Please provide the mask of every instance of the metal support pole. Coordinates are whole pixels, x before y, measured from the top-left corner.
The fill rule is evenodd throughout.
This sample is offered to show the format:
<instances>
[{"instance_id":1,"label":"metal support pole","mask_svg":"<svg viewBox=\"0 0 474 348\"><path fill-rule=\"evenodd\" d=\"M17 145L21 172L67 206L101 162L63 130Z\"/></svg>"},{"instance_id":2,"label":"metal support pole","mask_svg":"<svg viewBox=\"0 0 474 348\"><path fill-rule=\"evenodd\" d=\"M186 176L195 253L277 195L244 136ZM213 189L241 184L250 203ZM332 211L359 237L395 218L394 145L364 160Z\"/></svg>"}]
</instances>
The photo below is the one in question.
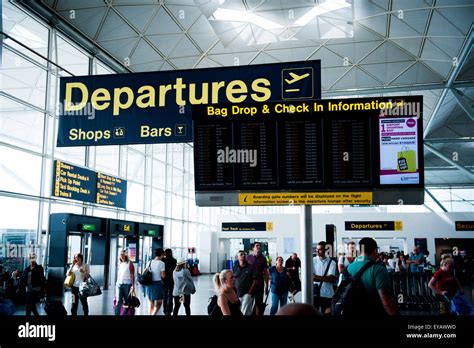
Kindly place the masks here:
<instances>
[{"instance_id":1,"label":"metal support pole","mask_svg":"<svg viewBox=\"0 0 474 348\"><path fill-rule=\"evenodd\" d=\"M313 243L312 232L312 205L303 205L300 217L301 248L302 272L302 302L313 305L313 266L312 247Z\"/></svg>"}]
</instances>

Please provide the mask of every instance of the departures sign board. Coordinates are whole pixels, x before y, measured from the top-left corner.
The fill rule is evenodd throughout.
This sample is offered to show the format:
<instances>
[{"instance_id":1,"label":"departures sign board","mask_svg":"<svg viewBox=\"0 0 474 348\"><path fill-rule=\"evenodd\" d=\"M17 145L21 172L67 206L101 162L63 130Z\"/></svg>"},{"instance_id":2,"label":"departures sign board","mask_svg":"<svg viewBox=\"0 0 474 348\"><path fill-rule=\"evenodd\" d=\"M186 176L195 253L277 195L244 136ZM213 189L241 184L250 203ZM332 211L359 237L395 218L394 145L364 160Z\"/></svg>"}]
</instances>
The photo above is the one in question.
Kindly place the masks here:
<instances>
[{"instance_id":1,"label":"departures sign board","mask_svg":"<svg viewBox=\"0 0 474 348\"><path fill-rule=\"evenodd\" d=\"M94 171L61 161L55 159L54 164L53 187L53 196L63 198L104 205L122 208L126 208L127 181L123 179Z\"/></svg>"},{"instance_id":2,"label":"departures sign board","mask_svg":"<svg viewBox=\"0 0 474 348\"><path fill-rule=\"evenodd\" d=\"M57 146L91 146L158 143L180 143L193 141L191 110L193 105L208 105L222 103L264 102L274 100L288 100L317 99L321 97L321 72L319 59L306 61L212 68L104 75L61 77L59 92L59 118Z\"/></svg>"},{"instance_id":3,"label":"departures sign board","mask_svg":"<svg viewBox=\"0 0 474 348\"><path fill-rule=\"evenodd\" d=\"M422 96L398 97L269 102L256 104L193 106L194 153L196 204L202 206L270 205L307 204L349 204L360 205L383 204L423 204L424 194L424 172L422 134Z\"/></svg>"}]
</instances>

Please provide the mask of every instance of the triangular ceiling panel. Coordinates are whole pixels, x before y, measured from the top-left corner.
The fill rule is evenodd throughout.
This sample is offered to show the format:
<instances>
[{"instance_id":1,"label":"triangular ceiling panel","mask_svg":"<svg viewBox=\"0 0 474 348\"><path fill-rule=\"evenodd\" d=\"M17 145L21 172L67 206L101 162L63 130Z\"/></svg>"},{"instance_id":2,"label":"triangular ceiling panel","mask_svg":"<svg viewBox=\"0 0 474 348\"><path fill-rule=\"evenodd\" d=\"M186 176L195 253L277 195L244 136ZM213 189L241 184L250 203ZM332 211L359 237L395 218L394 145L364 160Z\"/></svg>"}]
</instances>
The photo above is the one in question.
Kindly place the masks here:
<instances>
[{"instance_id":1,"label":"triangular ceiling panel","mask_svg":"<svg viewBox=\"0 0 474 348\"><path fill-rule=\"evenodd\" d=\"M440 83L444 81L436 74L427 68L421 63L417 62L394 81L393 80L392 85L401 85L421 83Z\"/></svg>"},{"instance_id":2,"label":"triangular ceiling panel","mask_svg":"<svg viewBox=\"0 0 474 348\"><path fill-rule=\"evenodd\" d=\"M310 24L312 25L307 25L300 28L295 28L297 31L294 37L300 41L300 43L305 41L306 40L317 40L320 36L319 26L315 24Z\"/></svg>"},{"instance_id":3,"label":"triangular ceiling panel","mask_svg":"<svg viewBox=\"0 0 474 348\"><path fill-rule=\"evenodd\" d=\"M354 67L350 72L345 75L330 88L338 90L342 89L361 88L367 88L371 87L380 86L381 83L361 70L356 67Z\"/></svg>"},{"instance_id":4,"label":"triangular ceiling panel","mask_svg":"<svg viewBox=\"0 0 474 348\"><path fill-rule=\"evenodd\" d=\"M355 81L350 81L353 83L354 87L359 87L363 88L376 87L380 86L382 82L380 78L372 76L363 71L357 67L356 68L356 77Z\"/></svg>"},{"instance_id":5,"label":"triangular ceiling panel","mask_svg":"<svg viewBox=\"0 0 474 348\"><path fill-rule=\"evenodd\" d=\"M328 68L322 69L321 76L321 81L322 89L325 90L329 90L329 89L334 83L337 80L345 73L351 68L349 67L336 67L332 68Z\"/></svg>"},{"instance_id":6,"label":"triangular ceiling panel","mask_svg":"<svg viewBox=\"0 0 474 348\"><path fill-rule=\"evenodd\" d=\"M137 36L137 33L133 30L131 28L124 20L113 11L109 11L106 18L104 23L101 29L98 37L98 41L102 41L111 40L122 38L128 38L132 37Z\"/></svg>"},{"instance_id":7,"label":"triangular ceiling panel","mask_svg":"<svg viewBox=\"0 0 474 348\"><path fill-rule=\"evenodd\" d=\"M130 5L131 1L129 0L113 0L113 4L116 5ZM139 3L142 4L155 4L161 1L153 0L140 0ZM63 0L59 0L61 1ZM135 2L134 0L133 2Z\"/></svg>"},{"instance_id":8,"label":"triangular ceiling panel","mask_svg":"<svg viewBox=\"0 0 474 348\"><path fill-rule=\"evenodd\" d=\"M428 39L435 43L449 58L457 57L464 42L464 38L446 38L438 37L436 38Z\"/></svg>"},{"instance_id":9,"label":"triangular ceiling panel","mask_svg":"<svg viewBox=\"0 0 474 348\"><path fill-rule=\"evenodd\" d=\"M354 67L340 79L334 84L331 87L331 89L339 90L342 89L350 88L354 86L354 82L356 79L356 68Z\"/></svg>"},{"instance_id":10,"label":"triangular ceiling panel","mask_svg":"<svg viewBox=\"0 0 474 348\"><path fill-rule=\"evenodd\" d=\"M450 21L461 31L463 35L467 35L472 25L474 16L474 7L471 1L471 6L466 8L462 7L457 8L455 7L443 8L437 10Z\"/></svg>"},{"instance_id":11,"label":"triangular ceiling panel","mask_svg":"<svg viewBox=\"0 0 474 348\"><path fill-rule=\"evenodd\" d=\"M314 52L319 46L320 48L320 45L313 42L298 40L283 40L285 41L281 41L270 43L267 47L266 45L266 50L282 49L290 49L311 48Z\"/></svg>"},{"instance_id":12,"label":"triangular ceiling panel","mask_svg":"<svg viewBox=\"0 0 474 348\"><path fill-rule=\"evenodd\" d=\"M265 50L274 57L280 60L281 61L295 61L304 60L312 54L314 50L313 47L308 47L304 48L283 49L279 50Z\"/></svg>"},{"instance_id":13,"label":"triangular ceiling panel","mask_svg":"<svg viewBox=\"0 0 474 348\"><path fill-rule=\"evenodd\" d=\"M377 4L373 1L354 1L354 8L355 18L357 19L365 17L374 16L386 13L387 12L386 3L389 1L384 0L382 4L381 5L377 3Z\"/></svg>"},{"instance_id":14,"label":"triangular ceiling panel","mask_svg":"<svg viewBox=\"0 0 474 348\"><path fill-rule=\"evenodd\" d=\"M459 36L463 35L461 31L457 28L449 21L436 10L434 10L433 13L428 31L428 36Z\"/></svg>"},{"instance_id":15,"label":"triangular ceiling panel","mask_svg":"<svg viewBox=\"0 0 474 348\"><path fill-rule=\"evenodd\" d=\"M343 57L348 57L350 62L356 63L379 45L383 41L374 41L370 42L352 43L332 45L326 45L332 51Z\"/></svg>"},{"instance_id":16,"label":"triangular ceiling panel","mask_svg":"<svg viewBox=\"0 0 474 348\"><path fill-rule=\"evenodd\" d=\"M193 57L187 57L170 59L171 62L179 69L189 69L193 68L194 64L197 62L200 57L199 56L195 56Z\"/></svg>"},{"instance_id":17,"label":"triangular ceiling panel","mask_svg":"<svg viewBox=\"0 0 474 348\"><path fill-rule=\"evenodd\" d=\"M377 16L358 20L359 23L377 33L383 37L385 37L386 33L387 21L387 15L379 15L381 16Z\"/></svg>"},{"instance_id":18,"label":"triangular ceiling panel","mask_svg":"<svg viewBox=\"0 0 474 348\"><path fill-rule=\"evenodd\" d=\"M189 56L199 55L200 53L196 47L194 45L184 34L183 36L179 42L176 47L171 53L168 57L175 58Z\"/></svg>"},{"instance_id":19,"label":"triangular ceiling panel","mask_svg":"<svg viewBox=\"0 0 474 348\"><path fill-rule=\"evenodd\" d=\"M406 38L404 39L390 39L390 41L392 41L398 46L404 49L410 53L415 57L418 57L422 41L422 38Z\"/></svg>"},{"instance_id":20,"label":"triangular ceiling panel","mask_svg":"<svg viewBox=\"0 0 474 348\"><path fill-rule=\"evenodd\" d=\"M160 70L161 71L168 71L177 70L167 62L165 61L162 66Z\"/></svg>"},{"instance_id":21,"label":"triangular ceiling panel","mask_svg":"<svg viewBox=\"0 0 474 348\"><path fill-rule=\"evenodd\" d=\"M421 57L421 59L428 59L445 60L450 62L451 64L451 57L444 52L439 48L439 45L435 45L431 40L426 40L423 49Z\"/></svg>"},{"instance_id":22,"label":"triangular ceiling panel","mask_svg":"<svg viewBox=\"0 0 474 348\"><path fill-rule=\"evenodd\" d=\"M137 64L133 64L129 67L135 72L139 72L156 71L160 71L163 64L163 60L157 60L156 61L145 63Z\"/></svg>"},{"instance_id":23,"label":"triangular ceiling panel","mask_svg":"<svg viewBox=\"0 0 474 348\"><path fill-rule=\"evenodd\" d=\"M316 51L310 58L311 59L320 59L321 61L321 66L323 67L327 67L342 66L343 64L343 57L341 57L329 50L325 47L322 47Z\"/></svg>"},{"instance_id":24,"label":"triangular ceiling panel","mask_svg":"<svg viewBox=\"0 0 474 348\"><path fill-rule=\"evenodd\" d=\"M452 63L450 62L441 62L433 60L423 60L423 63L440 75L443 79L447 79L448 75L452 68Z\"/></svg>"},{"instance_id":25,"label":"triangular ceiling panel","mask_svg":"<svg viewBox=\"0 0 474 348\"><path fill-rule=\"evenodd\" d=\"M393 44L389 42L385 42L360 63L366 64L371 63L388 62L387 63L403 61L413 61L413 57L403 51L399 48Z\"/></svg>"},{"instance_id":26,"label":"triangular ceiling panel","mask_svg":"<svg viewBox=\"0 0 474 348\"><path fill-rule=\"evenodd\" d=\"M191 34L198 34L196 33L203 34L215 34L214 30L209 22L209 21L205 16L201 15L195 22L188 31Z\"/></svg>"},{"instance_id":27,"label":"triangular ceiling panel","mask_svg":"<svg viewBox=\"0 0 474 348\"><path fill-rule=\"evenodd\" d=\"M114 8L132 24L136 28L141 32L143 31L156 11L156 5L141 5L139 6L115 6Z\"/></svg>"},{"instance_id":28,"label":"triangular ceiling panel","mask_svg":"<svg viewBox=\"0 0 474 348\"><path fill-rule=\"evenodd\" d=\"M178 23L186 30L190 28L202 14L201 10L196 6L170 5L167 4L166 7L172 14L175 18Z\"/></svg>"},{"instance_id":29,"label":"triangular ceiling panel","mask_svg":"<svg viewBox=\"0 0 474 348\"><path fill-rule=\"evenodd\" d=\"M360 66L366 70L370 73L375 76L385 84L387 84L400 74L411 65L414 63L406 61L404 62L395 62L388 65L384 63L378 64L366 64Z\"/></svg>"},{"instance_id":30,"label":"triangular ceiling panel","mask_svg":"<svg viewBox=\"0 0 474 348\"><path fill-rule=\"evenodd\" d=\"M403 14L403 21L418 32L421 35L423 35L425 31L427 22L429 18L430 10L417 10L415 11L404 11ZM397 11L397 15L398 17L398 13Z\"/></svg>"},{"instance_id":31,"label":"triangular ceiling panel","mask_svg":"<svg viewBox=\"0 0 474 348\"><path fill-rule=\"evenodd\" d=\"M471 49L471 50L460 71L456 79L457 81L461 81L465 80L474 79L474 49Z\"/></svg>"},{"instance_id":32,"label":"triangular ceiling panel","mask_svg":"<svg viewBox=\"0 0 474 348\"><path fill-rule=\"evenodd\" d=\"M100 24L105 13L107 9L105 8L83 9L79 9L75 10L75 19L71 21L77 28L85 34L93 38L95 37ZM70 20L70 11L62 11L58 13L67 20Z\"/></svg>"},{"instance_id":33,"label":"triangular ceiling panel","mask_svg":"<svg viewBox=\"0 0 474 348\"><path fill-rule=\"evenodd\" d=\"M209 58L204 57L199 63L196 67L197 68L208 68L221 67L221 65L217 63L213 60Z\"/></svg>"},{"instance_id":34,"label":"triangular ceiling panel","mask_svg":"<svg viewBox=\"0 0 474 348\"><path fill-rule=\"evenodd\" d=\"M264 52L262 52L252 61L251 65L257 64L261 64L278 63L279 61L275 58L269 55Z\"/></svg>"},{"instance_id":35,"label":"triangular ceiling panel","mask_svg":"<svg viewBox=\"0 0 474 348\"><path fill-rule=\"evenodd\" d=\"M209 54L224 54L233 53L238 54L241 52L256 52L256 54L259 50L254 46L247 46L235 47L231 46L227 48L223 46L221 41L218 41L212 48L209 52Z\"/></svg>"},{"instance_id":36,"label":"triangular ceiling panel","mask_svg":"<svg viewBox=\"0 0 474 348\"><path fill-rule=\"evenodd\" d=\"M354 34L353 41L366 41L381 40L382 38L378 35L369 30L356 21L355 23L354 21Z\"/></svg>"},{"instance_id":37,"label":"triangular ceiling panel","mask_svg":"<svg viewBox=\"0 0 474 348\"><path fill-rule=\"evenodd\" d=\"M417 32L417 31L407 24L407 22L403 20L399 19L397 15L392 15L390 18L391 22L390 23L390 31L389 36L390 38L405 37L417 37L421 35L421 34Z\"/></svg>"},{"instance_id":38,"label":"triangular ceiling panel","mask_svg":"<svg viewBox=\"0 0 474 348\"><path fill-rule=\"evenodd\" d=\"M57 1L56 10L68 10L73 9L75 10L83 8L100 7L106 7L105 3L101 3L96 1L97 0L83 0L79 1L75 0L59 0L61 1Z\"/></svg>"},{"instance_id":39,"label":"triangular ceiling panel","mask_svg":"<svg viewBox=\"0 0 474 348\"><path fill-rule=\"evenodd\" d=\"M353 34L353 30L352 26L348 25L348 21L344 20L328 19L329 18L320 17L318 18L319 32L319 37L322 39L343 38L347 37L348 38L352 38Z\"/></svg>"},{"instance_id":40,"label":"triangular ceiling panel","mask_svg":"<svg viewBox=\"0 0 474 348\"><path fill-rule=\"evenodd\" d=\"M131 64L138 64L151 62L162 59L162 58L145 40L141 39L132 55L131 60Z\"/></svg>"},{"instance_id":41,"label":"triangular ceiling panel","mask_svg":"<svg viewBox=\"0 0 474 348\"><path fill-rule=\"evenodd\" d=\"M192 34L191 36L194 41L200 48L203 52L206 52L211 46L215 44L218 39L216 35L214 34Z\"/></svg>"},{"instance_id":42,"label":"triangular ceiling panel","mask_svg":"<svg viewBox=\"0 0 474 348\"><path fill-rule=\"evenodd\" d=\"M134 38L127 38L109 41L103 42L99 42L100 46L101 46L116 58L122 61L127 57L129 57L132 50L136 45L139 39L138 36Z\"/></svg>"},{"instance_id":43,"label":"triangular ceiling panel","mask_svg":"<svg viewBox=\"0 0 474 348\"><path fill-rule=\"evenodd\" d=\"M425 8L430 6L429 3L428 4L426 0L397 0L392 2L392 11L404 10L402 11L404 11L412 9Z\"/></svg>"},{"instance_id":44,"label":"triangular ceiling panel","mask_svg":"<svg viewBox=\"0 0 474 348\"><path fill-rule=\"evenodd\" d=\"M182 31L179 27L170 17L163 8L160 8L158 12L152 20L148 28L146 29L145 34L148 35L167 34L182 33Z\"/></svg>"},{"instance_id":45,"label":"triangular ceiling panel","mask_svg":"<svg viewBox=\"0 0 474 348\"><path fill-rule=\"evenodd\" d=\"M237 55L233 54L211 55L208 56L209 58L223 66L233 66L237 64L241 66L244 65L248 65L256 55L256 53L252 52L248 53L241 53Z\"/></svg>"},{"instance_id":46,"label":"triangular ceiling panel","mask_svg":"<svg viewBox=\"0 0 474 348\"><path fill-rule=\"evenodd\" d=\"M153 35L147 36L147 37L152 44L161 52L166 56L168 56L177 45L183 35L184 34L165 34L163 35Z\"/></svg>"}]
</instances>

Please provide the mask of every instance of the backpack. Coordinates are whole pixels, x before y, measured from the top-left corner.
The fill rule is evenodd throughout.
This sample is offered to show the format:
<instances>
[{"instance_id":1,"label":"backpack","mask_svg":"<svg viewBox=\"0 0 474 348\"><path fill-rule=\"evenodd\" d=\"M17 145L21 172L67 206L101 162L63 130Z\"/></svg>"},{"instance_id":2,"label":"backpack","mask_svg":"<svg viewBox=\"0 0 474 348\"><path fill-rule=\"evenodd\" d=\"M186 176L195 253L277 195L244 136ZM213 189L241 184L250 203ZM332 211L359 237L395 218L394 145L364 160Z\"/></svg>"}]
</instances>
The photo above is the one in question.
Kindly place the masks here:
<instances>
[{"instance_id":1,"label":"backpack","mask_svg":"<svg viewBox=\"0 0 474 348\"><path fill-rule=\"evenodd\" d=\"M222 316L222 312L219 306L218 305L218 297L219 296L215 295L211 297L210 296L208 307L207 306L208 315L213 316Z\"/></svg>"},{"instance_id":2,"label":"backpack","mask_svg":"<svg viewBox=\"0 0 474 348\"><path fill-rule=\"evenodd\" d=\"M346 267L343 272L344 279L333 296L331 304L332 314L337 316L340 315L352 316L361 315L361 310L364 310L364 305L367 305L363 299L367 297L366 293L362 287L361 280L362 275L366 270L375 265L375 261L369 261L353 276L350 275Z\"/></svg>"}]
</instances>

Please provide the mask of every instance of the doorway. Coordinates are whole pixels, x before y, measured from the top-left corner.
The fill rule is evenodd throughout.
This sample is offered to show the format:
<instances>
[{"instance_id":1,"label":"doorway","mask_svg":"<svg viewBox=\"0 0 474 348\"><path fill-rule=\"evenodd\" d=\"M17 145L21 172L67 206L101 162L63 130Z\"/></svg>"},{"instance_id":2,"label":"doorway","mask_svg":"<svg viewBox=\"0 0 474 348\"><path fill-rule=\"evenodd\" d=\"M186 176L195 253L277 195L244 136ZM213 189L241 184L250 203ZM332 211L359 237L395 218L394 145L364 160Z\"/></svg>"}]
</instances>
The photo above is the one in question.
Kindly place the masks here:
<instances>
[{"instance_id":1,"label":"doorway","mask_svg":"<svg viewBox=\"0 0 474 348\"><path fill-rule=\"evenodd\" d=\"M261 250L264 255L269 254L273 263L277 256L278 256L276 239L274 238L220 238L218 244L217 261L218 271L228 268L232 268L233 263L236 259L239 250L244 250L249 255L252 250L253 245L257 240L262 246Z\"/></svg>"},{"instance_id":2,"label":"doorway","mask_svg":"<svg viewBox=\"0 0 474 348\"><path fill-rule=\"evenodd\" d=\"M117 278L117 272L119 263L120 251L127 248L126 236L122 235L115 235L110 237L110 252L109 265L110 269L109 274L109 283L111 286L115 285ZM130 250L129 255L130 257Z\"/></svg>"}]
</instances>

